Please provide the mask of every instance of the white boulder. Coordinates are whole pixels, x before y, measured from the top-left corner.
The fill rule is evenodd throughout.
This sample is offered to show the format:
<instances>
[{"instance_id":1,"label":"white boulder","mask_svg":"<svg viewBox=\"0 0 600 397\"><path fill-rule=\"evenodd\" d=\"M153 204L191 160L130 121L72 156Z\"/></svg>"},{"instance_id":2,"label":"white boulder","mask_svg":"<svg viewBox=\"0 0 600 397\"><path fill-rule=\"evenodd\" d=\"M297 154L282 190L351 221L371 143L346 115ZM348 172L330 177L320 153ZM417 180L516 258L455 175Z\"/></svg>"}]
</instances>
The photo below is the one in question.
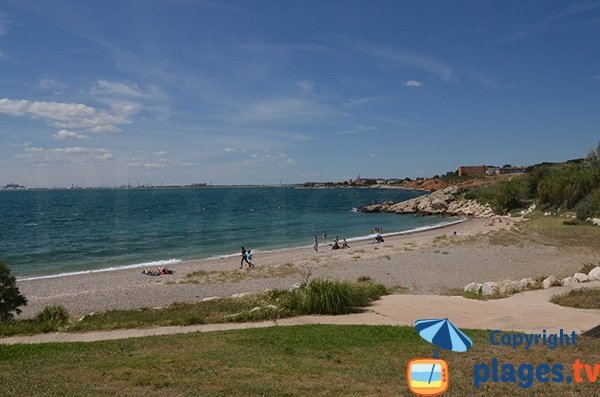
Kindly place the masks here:
<instances>
[{"instance_id":1,"label":"white boulder","mask_svg":"<svg viewBox=\"0 0 600 397\"><path fill-rule=\"evenodd\" d=\"M596 280L600 281L600 266L597 266L588 273L588 276L590 281L594 281Z\"/></svg>"},{"instance_id":2,"label":"white boulder","mask_svg":"<svg viewBox=\"0 0 600 397\"><path fill-rule=\"evenodd\" d=\"M497 294L498 292L498 284L495 282L484 282L482 286L481 291L482 295L487 296L492 296Z\"/></svg>"},{"instance_id":3,"label":"white boulder","mask_svg":"<svg viewBox=\"0 0 600 397\"><path fill-rule=\"evenodd\" d=\"M561 285L561 282L556 276L552 275L543 280L542 285L543 288L546 289L555 286Z\"/></svg>"},{"instance_id":4,"label":"white boulder","mask_svg":"<svg viewBox=\"0 0 600 397\"><path fill-rule=\"evenodd\" d=\"M561 281L561 285L566 286L571 286L579 284L579 281L574 277L567 277L562 280Z\"/></svg>"},{"instance_id":5,"label":"white boulder","mask_svg":"<svg viewBox=\"0 0 600 397\"><path fill-rule=\"evenodd\" d=\"M519 287L519 283L511 280L504 280L498 284L498 291L500 295L505 296L511 295L517 292L520 292L521 290Z\"/></svg>"},{"instance_id":6,"label":"white boulder","mask_svg":"<svg viewBox=\"0 0 600 397\"><path fill-rule=\"evenodd\" d=\"M464 287L464 292L472 293L476 294L480 294L483 284L474 282L471 282Z\"/></svg>"},{"instance_id":7,"label":"white boulder","mask_svg":"<svg viewBox=\"0 0 600 397\"><path fill-rule=\"evenodd\" d=\"M580 283L588 282L589 280L589 276L583 273L575 273L573 277Z\"/></svg>"},{"instance_id":8,"label":"white boulder","mask_svg":"<svg viewBox=\"0 0 600 397\"><path fill-rule=\"evenodd\" d=\"M519 281L518 282L518 283L520 290L525 290L534 288L534 287L536 283L534 279L530 277L531 278L524 278Z\"/></svg>"}]
</instances>

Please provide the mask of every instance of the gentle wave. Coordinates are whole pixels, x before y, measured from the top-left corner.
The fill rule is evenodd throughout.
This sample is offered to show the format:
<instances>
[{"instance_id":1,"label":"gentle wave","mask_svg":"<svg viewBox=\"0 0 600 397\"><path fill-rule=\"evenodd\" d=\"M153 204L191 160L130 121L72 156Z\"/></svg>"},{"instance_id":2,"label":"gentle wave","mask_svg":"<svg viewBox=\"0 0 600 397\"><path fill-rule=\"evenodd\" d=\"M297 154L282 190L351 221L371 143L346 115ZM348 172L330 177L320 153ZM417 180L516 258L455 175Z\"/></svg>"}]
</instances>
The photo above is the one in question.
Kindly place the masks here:
<instances>
[{"instance_id":1,"label":"gentle wave","mask_svg":"<svg viewBox=\"0 0 600 397\"><path fill-rule=\"evenodd\" d=\"M167 260L161 260L127 265L117 266L113 266L105 268L81 271L70 272L66 272L52 275L36 276L20 278L17 278L18 281L24 281L33 280L54 278L72 276L95 273L106 272L130 269L145 267L152 267L157 266L157 267L170 265L177 264L183 261L179 259L169 259Z\"/></svg>"}]
</instances>

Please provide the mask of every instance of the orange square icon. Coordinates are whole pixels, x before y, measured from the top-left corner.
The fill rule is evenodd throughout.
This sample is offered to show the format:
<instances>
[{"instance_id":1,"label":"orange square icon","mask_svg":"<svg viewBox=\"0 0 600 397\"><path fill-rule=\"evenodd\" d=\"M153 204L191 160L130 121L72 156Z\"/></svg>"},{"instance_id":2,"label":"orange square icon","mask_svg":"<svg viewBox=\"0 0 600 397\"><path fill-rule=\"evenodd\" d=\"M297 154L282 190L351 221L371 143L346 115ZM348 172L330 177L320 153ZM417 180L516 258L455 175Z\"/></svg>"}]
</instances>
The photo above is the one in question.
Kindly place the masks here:
<instances>
[{"instance_id":1,"label":"orange square icon","mask_svg":"<svg viewBox=\"0 0 600 397\"><path fill-rule=\"evenodd\" d=\"M434 396L442 394L446 392L448 388L449 378L447 361L441 359L427 358L420 358L409 361L407 368L407 381L411 392L419 396Z\"/></svg>"}]
</instances>

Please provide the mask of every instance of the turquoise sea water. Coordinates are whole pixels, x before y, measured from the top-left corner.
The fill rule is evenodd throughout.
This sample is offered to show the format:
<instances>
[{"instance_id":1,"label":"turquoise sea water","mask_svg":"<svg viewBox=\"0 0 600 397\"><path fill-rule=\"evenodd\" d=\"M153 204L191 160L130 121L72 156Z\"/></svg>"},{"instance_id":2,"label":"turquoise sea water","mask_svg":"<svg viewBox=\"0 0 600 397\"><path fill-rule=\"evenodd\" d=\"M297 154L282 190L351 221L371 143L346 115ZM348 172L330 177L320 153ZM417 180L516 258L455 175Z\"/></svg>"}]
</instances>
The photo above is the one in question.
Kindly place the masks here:
<instances>
[{"instance_id":1,"label":"turquoise sea water","mask_svg":"<svg viewBox=\"0 0 600 397\"><path fill-rule=\"evenodd\" d=\"M330 239L337 235L341 238L354 238L368 235L375 226L382 226L385 232L403 231L449 222L449 218L425 217L390 214L365 214L354 212L353 208L375 201L398 201L417 196L420 192L391 189L302 189L277 187L233 188L196 188L107 190L53 190L0 192L0 257L9 263L14 274L20 278L129 266L140 266L148 262L185 260L238 253L241 245L260 251L296 246L311 245L315 234L322 238L322 232L326 230Z\"/></svg>"}]
</instances>

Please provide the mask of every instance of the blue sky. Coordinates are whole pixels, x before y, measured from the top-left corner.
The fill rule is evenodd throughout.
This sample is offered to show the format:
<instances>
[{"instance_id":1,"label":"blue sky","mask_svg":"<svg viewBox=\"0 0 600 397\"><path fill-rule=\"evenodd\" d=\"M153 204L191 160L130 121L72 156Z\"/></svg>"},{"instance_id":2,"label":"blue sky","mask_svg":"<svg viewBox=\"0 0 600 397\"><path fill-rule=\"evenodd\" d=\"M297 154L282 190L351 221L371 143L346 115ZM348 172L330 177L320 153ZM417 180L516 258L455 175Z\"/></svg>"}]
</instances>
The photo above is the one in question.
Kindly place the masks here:
<instances>
[{"instance_id":1,"label":"blue sky","mask_svg":"<svg viewBox=\"0 0 600 397\"><path fill-rule=\"evenodd\" d=\"M584 156L600 139L600 1L220 1L214 0L0 1L0 185L12 182L33 186L184 183L292 183L313 180L340 180L357 177L406 177L430 176L458 168L458 164L530 164L543 161L560 161Z\"/></svg>"}]
</instances>

